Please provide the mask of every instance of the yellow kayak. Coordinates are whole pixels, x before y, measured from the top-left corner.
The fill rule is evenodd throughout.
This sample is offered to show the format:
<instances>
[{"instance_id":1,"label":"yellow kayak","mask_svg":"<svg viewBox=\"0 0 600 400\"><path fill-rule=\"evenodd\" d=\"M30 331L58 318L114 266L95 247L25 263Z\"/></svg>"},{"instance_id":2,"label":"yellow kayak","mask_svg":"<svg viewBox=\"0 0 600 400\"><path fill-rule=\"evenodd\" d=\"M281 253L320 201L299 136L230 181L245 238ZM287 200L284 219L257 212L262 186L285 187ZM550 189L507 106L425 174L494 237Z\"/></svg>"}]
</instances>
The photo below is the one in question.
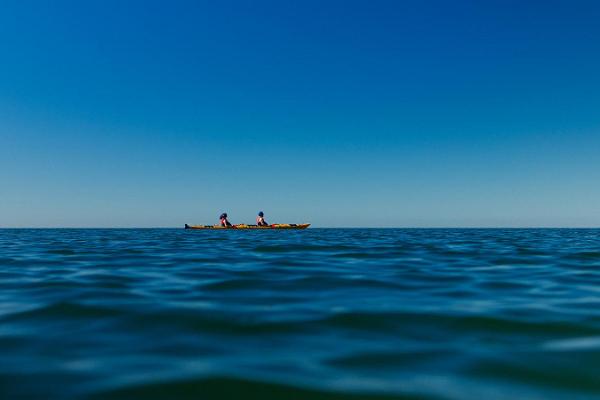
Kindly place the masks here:
<instances>
[{"instance_id":1,"label":"yellow kayak","mask_svg":"<svg viewBox=\"0 0 600 400\"><path fill-rule=\"evenodd\" d=\"M308 228L311 224L272 224L267 226L263 226L242 224L234 225L230 227L223 227L219 225L191 225L185 224L185 229L222 229L220 230L229 229L263 229L267 230L272 229L304 229Z\"/></svg>"}]
</instances>

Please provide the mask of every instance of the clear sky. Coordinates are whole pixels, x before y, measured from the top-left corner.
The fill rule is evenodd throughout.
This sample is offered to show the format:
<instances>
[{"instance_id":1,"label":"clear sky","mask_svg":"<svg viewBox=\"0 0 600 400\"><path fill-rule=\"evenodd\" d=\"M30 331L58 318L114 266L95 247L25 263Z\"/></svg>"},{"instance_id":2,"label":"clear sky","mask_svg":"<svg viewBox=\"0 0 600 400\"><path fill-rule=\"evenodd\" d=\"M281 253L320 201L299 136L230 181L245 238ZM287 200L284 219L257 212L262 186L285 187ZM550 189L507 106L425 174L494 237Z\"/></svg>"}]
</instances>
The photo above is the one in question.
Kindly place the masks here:
<instances>
[{"instance_id":1,"label":"clear sky","mask_svg":"<svg viewBox=\"0 0 600 400\"><path fill-rule=\"evenodd\" d=\"M181 226L185 223L215 223L220 212L227 211L233 223L253 221L257 211L264 209L268 222L311 222L316 226L600 226L600 2L592 1L316 1L96 1L3 1L0 17L0 226L131 227Z\"/></svg>"}]
</instances>

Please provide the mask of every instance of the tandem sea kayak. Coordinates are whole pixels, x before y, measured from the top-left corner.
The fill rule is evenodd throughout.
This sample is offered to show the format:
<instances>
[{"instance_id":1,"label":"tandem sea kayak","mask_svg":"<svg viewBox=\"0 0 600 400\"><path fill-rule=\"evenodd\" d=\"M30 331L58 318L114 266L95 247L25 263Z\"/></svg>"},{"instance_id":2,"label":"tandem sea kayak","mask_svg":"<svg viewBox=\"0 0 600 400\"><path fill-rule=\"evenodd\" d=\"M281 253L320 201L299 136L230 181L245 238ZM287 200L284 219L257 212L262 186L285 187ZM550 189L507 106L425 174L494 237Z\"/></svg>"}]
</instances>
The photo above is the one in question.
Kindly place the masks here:
<instances>
[{"instance_id":1,"label":"tandem sea kayak","mask_svg":"<svg viewBox=\"0 0 600 400\"><path fill-rule=\"evenodd\" d=\"M230 229L258 229L262 230L283 229L304 229L308 228L311 224L274 224L266 226L251 225L243 224L234 225L230 227L223 227L219 225L191 225L185 224L185 229L218 229L223 230Z\"/></svg>"}]
</instances>

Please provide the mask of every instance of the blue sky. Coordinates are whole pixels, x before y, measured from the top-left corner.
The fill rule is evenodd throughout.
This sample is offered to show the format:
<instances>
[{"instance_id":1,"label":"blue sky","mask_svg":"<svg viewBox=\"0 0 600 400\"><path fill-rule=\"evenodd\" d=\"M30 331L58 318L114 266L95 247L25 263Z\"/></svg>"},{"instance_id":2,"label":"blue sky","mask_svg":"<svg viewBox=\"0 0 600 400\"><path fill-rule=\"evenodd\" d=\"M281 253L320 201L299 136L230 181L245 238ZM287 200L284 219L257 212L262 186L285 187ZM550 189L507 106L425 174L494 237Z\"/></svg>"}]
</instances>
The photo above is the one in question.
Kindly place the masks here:
<instances>
[{"instance_id":1,"label":"blue sky","mask_svg":"<svg viewBox=\"0 0 600 400\"><path fill-rule=\"evenodd\" d=\"M83 4L79 2L6 1L0 14L0 227L87 226L151 227L216 222L221 211L228 211L232 223L253 221L257 211L264 209L268 222L311 222L316 226L600 226L600 4L592 1L313 1L293 2L106 1Z\"/></svg>"}]
</instances>

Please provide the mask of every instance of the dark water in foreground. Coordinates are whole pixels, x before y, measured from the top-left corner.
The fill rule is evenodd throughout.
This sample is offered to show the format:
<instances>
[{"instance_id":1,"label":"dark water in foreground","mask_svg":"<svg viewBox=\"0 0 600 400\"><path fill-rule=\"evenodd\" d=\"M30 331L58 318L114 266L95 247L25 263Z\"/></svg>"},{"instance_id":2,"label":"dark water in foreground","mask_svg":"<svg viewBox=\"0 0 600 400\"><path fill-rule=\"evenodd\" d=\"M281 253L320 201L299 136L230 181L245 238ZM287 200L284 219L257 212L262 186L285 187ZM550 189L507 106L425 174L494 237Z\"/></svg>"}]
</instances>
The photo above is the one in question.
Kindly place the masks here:
<instances>
[{"instance_id":1,"label":"dark water in foreground","mask_svg":"<svg viewBox=\"0 0 600 400\"><path fill-rule=\"evenodd\" d=\"M600 230L471 230L311 229L304 231L194 231L157 229L153 230L0 230L0 399L25 398L205 398L312 399L375 398L444 399L600 399Z\"/></svg>"}]
</instances>

